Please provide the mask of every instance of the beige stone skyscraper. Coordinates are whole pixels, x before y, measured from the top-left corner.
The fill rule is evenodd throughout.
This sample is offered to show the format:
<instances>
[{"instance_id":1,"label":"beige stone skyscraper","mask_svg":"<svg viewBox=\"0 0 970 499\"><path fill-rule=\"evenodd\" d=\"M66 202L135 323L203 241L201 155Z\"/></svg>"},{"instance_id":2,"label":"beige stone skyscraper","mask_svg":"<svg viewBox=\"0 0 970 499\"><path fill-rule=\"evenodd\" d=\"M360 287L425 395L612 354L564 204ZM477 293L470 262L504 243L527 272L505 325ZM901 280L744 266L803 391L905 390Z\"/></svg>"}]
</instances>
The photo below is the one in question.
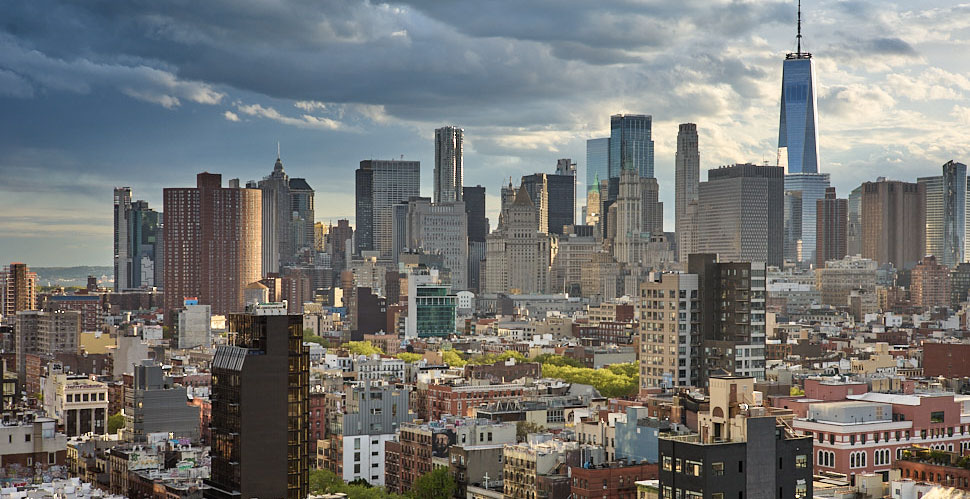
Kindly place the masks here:
<instances>
[{"instance_id":1,"label":"beige stone skyscraper","mask_svg":"<svg viewBox=\"0 0 970 499\"><path fill-rule=\"evenodd\" d=\"M694 217L696 213L700 178L699 171L699 153L697 129L696 124L692 123L680 124L677 139L677 150L675 158L675 226L679 256L679 261L685 262L693 247L693 234L696 228Z\"/></svg>"},{"instance_id":2,"label":"beige stone skyscraper","mask_svg":"<svg viewBox=\"0 0 970 499\"><path fill-rule=\"evenodd\" d=\"M861 217L862 235L862 256L873 260L880 264L891 263L898 268L912 268L924 255L925 249L926 197L926 188L924 184L879 179L875 182L862 183Z\"/></svg>"},{"instance_id":3,"label":"beige stone skyscraper","mask_svg":"<svg viewBox=\"0 0 970 499\"><path fill-rule=\"evenodd\" d=\"M197 177L197 186L193 188L167 188L163 190L164 206L164 281L166 285L164 308L167 313L182 306L186 297L198 298L199 304L211 305L213 314L220 315L244 311L244 291L246 286L262 277L262 195L259 189L239 188L238 180L230 180L230 187L222 187L220 174L200 173Z\"/></svg>"}]
</instances>

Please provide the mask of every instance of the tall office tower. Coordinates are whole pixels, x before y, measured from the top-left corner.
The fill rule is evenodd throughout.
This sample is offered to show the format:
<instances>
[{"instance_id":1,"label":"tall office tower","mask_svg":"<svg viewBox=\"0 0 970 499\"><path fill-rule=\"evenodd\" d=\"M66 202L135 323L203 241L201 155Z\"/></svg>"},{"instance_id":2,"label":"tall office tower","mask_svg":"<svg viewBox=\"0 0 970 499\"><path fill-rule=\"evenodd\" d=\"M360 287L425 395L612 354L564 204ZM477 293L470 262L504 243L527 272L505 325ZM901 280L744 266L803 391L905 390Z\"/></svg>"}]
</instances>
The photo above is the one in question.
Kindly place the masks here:
<instances>
[{"instance_id":1,"label":"tall office tower","mask_svg":"<svg viewBox=\"0 0 970 499\"><path fill-rule=\"evenodd\" d=\"M550 275L554 237L537 231L537 212L525 186L519 188L514 201L503 216L497 229L486 238L486 264L485 279L483 293L509 293L520 294L545 293L549 291Z\"/></svg>"},{"instance_id":2,"label":"tall office tower","mask_svg":"<svg viewBox=\"0 0 970 499\"><path fill-rule=\"evenodd\" d=\"M861 207L862 193L862 187L860 186L851 191L848 197L847 245L847 255L861 255L862 249Z\"/></svg>"},{"instance_id":3,"label":"tall office tower","mask_svg":"<svg viewBox=\"0 0 970 499\"><path fill-rule=\"evenodd\" d=\"M463 174L463 129L452 126L447 126L435 130L435 157L434 180L434 203L462 201Z\"/></svg>"},{"instance_id":4,"label":"tall office tower","mask_svg":"<svg viewBox=\"0 0 970 499\"><path fill-rule=\"evenodd\" d=\"M697 274L651 272L647 280L640 284L640 291L635 303L635 316L640 324L639 352L640 374L640 391L645 394L648 390L661 387L668 388L679 386L699 386L701 346ZM675 308L679 313L668 313Z\"/></svg>"},{"instance_id":5,"label":"tall office tower","mask_svg":"<svg viewBox=\"0 0 970 499\"><path fill-rule=\"evenodd\" d=\"M302 343L302 315L287 315L284 303L251 305L246 312L228 315L229 344L219 346L213 359L211 395L212 403L210 428L212 436L211 471L203 497L217 499L263 497L302 499L309 494L309 348Z\"/></svg>"},{"instance_id":6,"label":"tall office tower","mask_svg":"<svg viewBox=\"0 0 970 499\"><path fill-rule=\"evenodd\" d=\"M699 169L700 164L697 127L694 123L679 124L675 162L675 228L678 247L678 260L684 262L692 251L692 236L694 227L700 178Z\"/></svg>"},{"instance_id":7,"label":"tall office tower","mask_svg":"<svg viewBox=\"0 0 970 499\"><path fill-rule=\"evenodd\" d=\"M765 262L769 265L781 266L783 261L784 213L783 207L784 185L783 169L775 166L759 166L751 164L739 164L708 170L708 181L700 184L698 194L698 213L704 215L698 217L695 251L717 254L722 261L752 261Z\"/></svg>"},{"instance_id":8,"label":"tall office tower","mask_svg":"<svg viewBox=\"0 0 970 499\"><path fill-rule=\"evenodd\" d=\"M778 149L778 165L785 167L788 174L815 173L819 172L818 146L816 84L812 54L801 51L801 16L799 3L797 39L797 51L786 55L783 67L783 77L781 98Z\"/></svg>"},{"instance_id":9,"label":"tall office tower","mask_svg":"<svg viewBox=\"0 0 970 499\"><path fill-rule=\"evenodd\" d=\"M485 241L489 231L489 221L486 217L485 204L485 188L481 186L463 187L463 198L467 215L468 233L468 289L478 293L480 289L480 282L481 262L485 257Z\"/></svg>"},{"instance_id":10,"label":"tall office tower","mask_svg":"<svg viewBox=\"0 0 970 499\"><path fill-rule=\"evenodd\" d=\"M230 187L223 187L220 174L200 173L197 177L197 188L167 188L163 190L164 206L164 281L166 290L163 301L165 313L181 308L186 297L197 297L200 304L210 305L215 316L244 310L244 288L262 277L262 196L258 189L238 188L238 180L230 180Z\"/></svg>"},{"instance_id":11,"label":"tall office tower","mask_svg":"<svg viewBox=\"0 0 970 499\"><path fill-rule=\"evenodd\" d=\"M644 232L649 233L655 236L664 233L663 226L663 203L659 201L659 184L655 178L649 177L640 177L641 203L641 210L642 228Z\"/></svg>"},{"instance_id":12,"label":"tall office tower","mask_svg":"<svg viewBox=\"0 0 970 499\"><path fill-rule=\"evenodd\" d=\"M817 231L816 268L824 267L826 261L843 259L847 254L848 199L837 199L835 187L826 188L825 198L817 201Z\"/></svg>"},{"instance_id":13,"label":"tall office tower","mask_svg":"<svg viewBox=\"0 0 970 499\"><path fill-rule=\"evenodd\" d=\"M611 115L611 124L609 178L618 178L623 170L635 170L642 177L654 177L654 143L652 139L652 115Z\"/></svg>"},{"instance_id":14,"label":"tall office tower","mask_svg":"<svg viewBox=\"0 0 970 499\"><path fill-rule=\"evenodd\" d=\"M713 254L690 254L688 260L688 273L697 276L700 317L700 329L702 344L700 386L707 386L710 373L719 369L741 376L751 376L764 380L765 370L766 309L766 267L764 262L735 262L720 260Z\"/></svg>"},{"instance_id":15,"label":"tall office tower","mask_svg":"<svg viewBox=\"0 0 970 499\"><path fill-rule=\"evenodd\" d=\"M526 189L536 207L538 223L537 229L541 232L562 235L564 226L575 224L575 175L566 175L537 173L522 177L520 185Z\"/></svg>"},{"instance_id":16,"label":"tall office tower","mask_svg":"<svg viewBox=\"0 0 970 499\"><path fill-rule=\"evenodd\" d=\"M408 202L407 247L413 250L420 250L425 253L439 255L444 259L444 265L450 270L452 290L468 290L468 226L464 202L431 203L429 198L415 198Z\"/></svg>"},{"instance_id":17,"label":"tall office tower","mask_svg":"<svg viewBox=\"0 0 970 499\"><path fill-rule=\"evenodd\" d=\"M115 291L145 287L160 287L162 279L161 244L161 218L159 213L149 208L148 203L142 200L132 201L130 187L114 188L114 256L115 278L114 287Z\"/></svg>"},{"instance_id":18,"label":"tall office tower","mask_svg":"<svg viewBox=\"0 0 970 499\"><path fill-rule=\"evenodd\" d=\"M786 174L784 180L784 188L788 191L800 191L802 204L801 210L802 216L802 228L800 236L802 243L801 261L808 262L815 262L814 254L816 246L816 201L824 198L826 189L830 186L830 175L826 173L802 173L800 174Z\"/></svg>"},{"instance_id":19,"label":"tall office tower","mask_svg":"<svg viewBox=\"0 0 970 499\"><path fill-rule=\"evenodd\" d=\"M407 276L407 306L408 312L405 327L405 338L449 337L457 332L456 317L457 298L448 285L442 283L437 269L430 269L424 266L412 267Z\"/></svg>"},{"instance_id":20,"label":"tall office tower","mask_svg":"<svg viewBox=\"0 0 970 499\"><path fill-rule=\"evenodd\" d=\"M601 216L601 198L599 190L600 182L609 178L610 158L610 137L588 139L586 145L586 175L585 179L586 201L587 218ZM595 192L595 199L591 199L590 193Z\"/></svg>"},{"instance_id":21,"label":"tall office tower","mask_svg":"<svg viewBox=\"0 0 970 499\"><path fill-rule=\"evenodd\" d=\"M501 187L500 194L500 212L498 226L502 226L507 216L509 208L511 207L515 200L516 195L516 191L512 183L512 179L510 176L508 184Z\"/></svg>"},{"instance_id":22,"label":"tall office tower","mask_svg":"<svg viewBox=\"0 0 970 499\"><path fill-rule=\"evenodd\" d=\"M25 263L14 262L4 269L0 269L0 307L0 315L11 320L15 318L17 312L37 309L36 285L37 275L31 271Z\"/></svg>"},{"instance_id":23,"label":"tall office tower","mask_svg":"<svg viewBox=\"0 0 970 499\"><path fill-rule=\"evenodd\" d=\"M874 260L879 264L890 263L898 269L911 269L924 254L925 246L926 200L926 185L922 184L888 180L881 178L874 182L862 183L861 214L862 240L862 256Z\"/></svg>"},{"instance_id":24,"label":"tall office tower","mask_svg":"<svg viewBox=\"0 0 970 499\"><path fill-rule=\"evenodd\" d=\"M396 204L407 201L420 195L420 162L399 160L363 160L356 172L356 226L355 251L358 255L363 251L379 251L382 258L391 258L393 250L393 218L392 207Z\"/></svg>"},{"instance_id":25,"label":"tall office tower","mask_svg":"<svg viewBox=\"0 0 970 499\"><path fill-rule=\"evenodd\" d=\"M966 259L966 220L967 174L966 165L950 161L943 165L943 174L939 176L918 178L917 182L925 186L926 195L925 254L936 256L940 264L952 268Z\"/></svg>"},{"instance_id":26,"label":"tall office tower","mask_svg":"<svg viewBox=\"0 0 970 499\"><path fill-rule=\"evenodd\" d=\"M271 174L259 181L258 186L262 193L262 263L264 275L281 272L282 267L300 262L302 256L314 248L314 192L304 178L291 178L285 173L279 154Z\"/></svg>"},{"instance_id":27,"label":"tall office tower","mask_svg":"<svg viewBox=\"0 0 970 499\"><path fill-rule=\"evenodd\" d=\"M803 243L802 238L802 226L803 222L802 215L802 192L786 190L784 194L784 261L789 262L800 262L802 259Z\"/></svg>"}]
</instances>

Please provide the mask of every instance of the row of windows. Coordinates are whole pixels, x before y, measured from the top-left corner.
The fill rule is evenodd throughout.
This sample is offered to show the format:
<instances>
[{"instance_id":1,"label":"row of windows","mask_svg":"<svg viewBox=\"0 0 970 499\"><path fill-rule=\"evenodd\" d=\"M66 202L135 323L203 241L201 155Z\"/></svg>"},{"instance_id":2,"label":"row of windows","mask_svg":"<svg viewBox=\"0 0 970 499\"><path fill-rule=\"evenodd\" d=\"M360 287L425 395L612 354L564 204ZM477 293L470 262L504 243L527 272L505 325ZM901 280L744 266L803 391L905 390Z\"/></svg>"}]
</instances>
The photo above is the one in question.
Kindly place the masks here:
<instances>
[{"instance_id":1,"label":"row of windows","mask_svg":"<svg viewBox=\"0 0 970 499\"><path fill-rule=\"evenodd\" d=\"M94 394L82 393L84 394L66 394L66 402L75 402L102 401L106 400L105 393Z\"/></svg>"}]
</instances>

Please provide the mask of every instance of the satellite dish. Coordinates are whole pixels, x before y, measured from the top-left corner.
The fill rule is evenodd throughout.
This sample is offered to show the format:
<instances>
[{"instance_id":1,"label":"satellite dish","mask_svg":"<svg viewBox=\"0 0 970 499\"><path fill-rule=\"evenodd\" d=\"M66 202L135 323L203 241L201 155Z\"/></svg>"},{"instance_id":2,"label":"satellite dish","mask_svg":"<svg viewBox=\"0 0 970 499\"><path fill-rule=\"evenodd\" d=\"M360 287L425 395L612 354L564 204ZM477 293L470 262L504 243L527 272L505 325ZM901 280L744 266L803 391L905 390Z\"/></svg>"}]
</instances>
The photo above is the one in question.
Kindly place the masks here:
<instances>
[{"instance_id":1,"label":"satellite dish","mask_svg":"<svg viewBox=\"0 0 970 499\"><path fill-rule=\"evenodd\" d=\"M744 403L740 404L740 409L743 411L747 411L749 407L748 404Z\"/></svg>"}]
</instances>

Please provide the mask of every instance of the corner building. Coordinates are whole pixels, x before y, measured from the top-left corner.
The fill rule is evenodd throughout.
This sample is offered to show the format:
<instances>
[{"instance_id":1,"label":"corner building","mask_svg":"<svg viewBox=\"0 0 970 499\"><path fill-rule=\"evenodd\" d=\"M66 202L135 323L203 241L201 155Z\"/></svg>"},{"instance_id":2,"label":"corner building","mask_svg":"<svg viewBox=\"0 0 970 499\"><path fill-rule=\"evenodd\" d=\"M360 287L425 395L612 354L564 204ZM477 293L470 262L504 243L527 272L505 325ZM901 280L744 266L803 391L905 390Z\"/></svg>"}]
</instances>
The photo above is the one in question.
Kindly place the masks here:
<instances>
[{"instance_id":1,"label":"corner building","mask_svg":"<svg viewBox=\"0 0 970 499\"><path fill-rule=\"evenodd\" d=\"M302 315L288 315L284 303L253 305L245 313L229 315L230 344L219 346L213 359L211 392L212 410L210 427L212 435L211 471L204 497L214 499L241 498L272 498L305 499L309 492L309 349L302 344Z\"/></svg>"}]
</instances>

